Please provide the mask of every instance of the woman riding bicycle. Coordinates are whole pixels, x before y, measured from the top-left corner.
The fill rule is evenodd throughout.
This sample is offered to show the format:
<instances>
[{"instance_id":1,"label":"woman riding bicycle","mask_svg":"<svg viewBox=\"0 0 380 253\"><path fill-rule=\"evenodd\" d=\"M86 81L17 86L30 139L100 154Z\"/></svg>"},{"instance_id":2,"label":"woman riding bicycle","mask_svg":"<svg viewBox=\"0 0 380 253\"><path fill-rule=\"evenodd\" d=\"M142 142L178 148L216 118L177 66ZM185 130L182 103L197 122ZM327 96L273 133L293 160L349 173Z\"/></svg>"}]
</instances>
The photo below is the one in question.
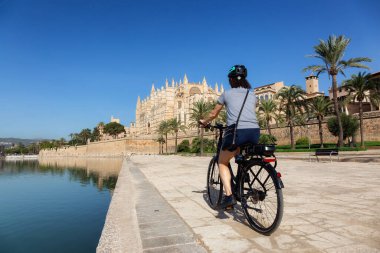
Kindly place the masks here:
<instances>
[{"instance_id":1,"label":"woman riding bicycle","mask_svg":"<svg viewBox=\"0 0 380 253\"><path fill-rule=\"evenodd\" d=\"M236 200L231 189L231 175L228 166L231 159L240 152L239 146L248 143L257 144L260 135L260 131L255 111L256 107L256 97L253 91L249 91L252 87L246 79L247 75L247 70L244 65L235 65L229 71L228 76L231 89L224 92L218 99L215 107L206 118L199 122L204 126L205 126L218 116L224 105L226 106L227 116L227 125L233 133L233 125L237 123L236 139L234 144L231 147L233 135L226 131L223 137L223 140L218 162L219 166L220 174L224 187L225 195L219 206L220 209L228 208L236 204Z\"/></svg>"}]
</instances>

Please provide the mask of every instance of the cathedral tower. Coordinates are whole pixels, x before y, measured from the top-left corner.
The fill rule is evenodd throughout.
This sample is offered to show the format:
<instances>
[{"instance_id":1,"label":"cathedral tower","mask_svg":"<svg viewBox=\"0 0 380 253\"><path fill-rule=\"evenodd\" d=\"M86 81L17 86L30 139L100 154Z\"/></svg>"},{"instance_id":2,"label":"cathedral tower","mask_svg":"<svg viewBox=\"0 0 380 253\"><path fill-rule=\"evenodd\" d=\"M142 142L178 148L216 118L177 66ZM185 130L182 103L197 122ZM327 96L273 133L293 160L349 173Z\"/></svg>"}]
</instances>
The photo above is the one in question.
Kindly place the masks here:
<instances>
[{"instance_id":1,"label":"cathedral tower","mask_svg":"<svg viewBox=\"0 0 380 253\"><path fill-rule=\"evenodd\" d=\"M309 94L315 93L319 92L318 77L316 76L311 75L307 77L306 78L306 93Z\"/></svg>"}]
</instances>

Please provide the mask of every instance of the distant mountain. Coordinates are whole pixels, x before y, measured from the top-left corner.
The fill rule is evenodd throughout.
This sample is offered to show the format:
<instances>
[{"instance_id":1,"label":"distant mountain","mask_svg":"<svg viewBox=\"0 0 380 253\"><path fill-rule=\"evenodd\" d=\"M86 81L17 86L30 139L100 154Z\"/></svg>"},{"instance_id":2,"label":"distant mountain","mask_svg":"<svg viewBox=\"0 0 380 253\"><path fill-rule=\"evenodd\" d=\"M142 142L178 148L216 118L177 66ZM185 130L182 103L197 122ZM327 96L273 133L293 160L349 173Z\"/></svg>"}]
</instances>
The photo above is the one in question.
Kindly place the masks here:
<instances>
[{"instance_id":1,"label":"distant mountain","mask_svg":"<svg viewBox=\"0 0 380 253\"><path fill-rule=\"evenodd\" d=\"M13 146L11 145L21 143L26 146L27 146L33 143L40 142L44 140L45 139L30 139L12 138L0 138L0 145L7 146Z\"/></svg>"}]
</instances>

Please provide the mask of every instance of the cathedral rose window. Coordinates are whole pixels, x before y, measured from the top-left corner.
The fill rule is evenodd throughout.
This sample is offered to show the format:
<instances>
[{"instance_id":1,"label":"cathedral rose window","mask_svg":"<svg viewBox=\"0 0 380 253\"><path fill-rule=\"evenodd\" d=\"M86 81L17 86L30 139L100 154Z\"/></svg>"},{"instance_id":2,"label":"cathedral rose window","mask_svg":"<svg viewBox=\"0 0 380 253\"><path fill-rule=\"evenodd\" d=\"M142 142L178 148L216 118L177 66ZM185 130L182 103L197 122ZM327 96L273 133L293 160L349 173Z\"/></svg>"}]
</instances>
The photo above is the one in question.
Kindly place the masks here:
<instances>
[{"instance_id":1,"label":"cathedral rose window","mask_svg":"<svg viewBox=\"0 0 380 253\"><path fill-rule=\"evenodd\" d=\"M197 94L201 94L201 93L200 89L196 87L192 87L189 92L191 96Z\"/></svg>"}]
</instances>

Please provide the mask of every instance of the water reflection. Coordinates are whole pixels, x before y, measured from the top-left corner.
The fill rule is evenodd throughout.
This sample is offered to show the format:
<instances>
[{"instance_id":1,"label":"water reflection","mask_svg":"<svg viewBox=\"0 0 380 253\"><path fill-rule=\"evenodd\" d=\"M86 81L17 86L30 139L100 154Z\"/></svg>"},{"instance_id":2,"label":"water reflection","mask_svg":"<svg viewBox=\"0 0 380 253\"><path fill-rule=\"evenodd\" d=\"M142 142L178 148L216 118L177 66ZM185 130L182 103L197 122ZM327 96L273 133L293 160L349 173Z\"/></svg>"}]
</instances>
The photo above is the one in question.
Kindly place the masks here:
<instances>
[{"instance_id":1,"label":"water reflection","mask_svg":"<svg viewBox=\"0 0 380 253\"><path fill-rule=\"evenodd\" d=\"M122 163L122 159L118 158L48 158L41 158L37 161L28 160L20 161L6 161L0 160L0 175L4 173L8 174L8 175L24 173L42 173L44 174L49 173L52 175L63 175L67 172L71 181L77 181L84 185L93 184L101 191L106 189L112 192L116 185L117 179Z\"/></svg>"}]
</instances>

